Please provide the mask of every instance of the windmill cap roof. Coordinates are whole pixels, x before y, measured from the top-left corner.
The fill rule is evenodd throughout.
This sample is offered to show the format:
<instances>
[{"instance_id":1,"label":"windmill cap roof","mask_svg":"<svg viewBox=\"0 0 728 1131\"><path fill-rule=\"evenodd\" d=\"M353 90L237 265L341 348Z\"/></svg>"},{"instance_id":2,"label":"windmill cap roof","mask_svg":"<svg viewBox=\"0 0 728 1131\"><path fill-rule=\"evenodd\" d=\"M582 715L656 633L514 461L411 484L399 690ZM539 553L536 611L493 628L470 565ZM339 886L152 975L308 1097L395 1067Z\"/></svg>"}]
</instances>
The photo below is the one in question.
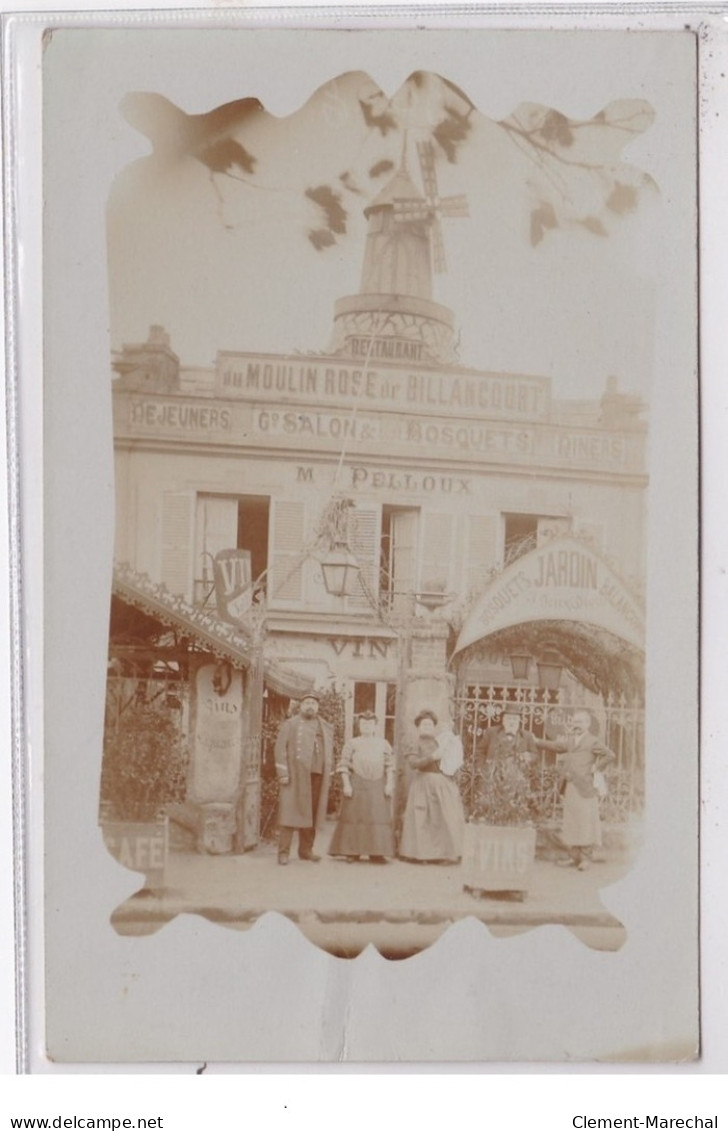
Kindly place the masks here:
<instances>
[{"instance_id":1,"label":"windmill cap roof","mask_svg":"<svg viewBox=\"0 0 728 1131\"><path fill-rule=\"evenodd\" d=\"M410 199L425 202L425 198L420 190L416 186L405 168L400 168L387 183L365 210L365 215L377 208L385 206L393 206L395 200Z\"/></svg>"}]
</instances>

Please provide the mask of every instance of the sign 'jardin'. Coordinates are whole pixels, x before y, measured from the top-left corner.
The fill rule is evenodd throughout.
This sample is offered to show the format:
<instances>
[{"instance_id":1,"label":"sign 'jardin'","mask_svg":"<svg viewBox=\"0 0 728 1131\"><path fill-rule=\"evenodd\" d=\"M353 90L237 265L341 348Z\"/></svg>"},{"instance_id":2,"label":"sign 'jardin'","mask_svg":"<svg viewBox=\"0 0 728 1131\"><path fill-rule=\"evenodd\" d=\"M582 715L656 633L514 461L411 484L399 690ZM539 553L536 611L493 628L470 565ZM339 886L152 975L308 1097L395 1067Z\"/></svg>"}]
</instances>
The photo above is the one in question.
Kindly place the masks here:
<instances>
[{"instance_id":1,"label":"sign 'jardin'","mask_svg":"<svg viewBox=\"0 0 728 1131\"><path fill-rule=\"evenodd\" d=\"M604 559L587 545L572 538L557 538L521 557L496 577L481 595L464 624L457 642L456 653L502 629L529 622L560 619L587 623L606 630L639 649L644 647L644 614L638 599Z\"/></svg>"}]
</instances>

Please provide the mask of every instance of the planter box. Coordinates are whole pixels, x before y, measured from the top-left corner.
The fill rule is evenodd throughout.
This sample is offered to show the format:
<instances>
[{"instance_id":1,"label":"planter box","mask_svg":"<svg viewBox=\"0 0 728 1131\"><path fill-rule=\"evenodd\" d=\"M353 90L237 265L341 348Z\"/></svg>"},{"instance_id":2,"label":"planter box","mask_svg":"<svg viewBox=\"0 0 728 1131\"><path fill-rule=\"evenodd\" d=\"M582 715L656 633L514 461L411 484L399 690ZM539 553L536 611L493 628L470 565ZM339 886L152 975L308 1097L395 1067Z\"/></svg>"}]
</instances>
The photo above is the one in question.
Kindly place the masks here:
<instances>
[{"instance_id":1,"label":"planter box","mask_svg":"<svg viewBox=\"0 0 728 1131\"><path fill-rule=\"evenodd\" d=\"M201 854L228 854L232 852L235 829L235 806L231 803L198 803L189 801L168 807L168 815L177 830L175 834L176 846L184 850L192 847ZM180 843L180 829L186 829L189 841Z\"/></svg>"},{"instance_id":2,"label":"planter box","mask_svg":"<svg viewBox=\"0 0 728 1131\"><path fill-rule=\"evenodd\" d=\"M536 846L536 829L532 827L498 826L469 822L465 829L462 865L464 889L475 892L512 892L525 894L530 886Z\"/></svg>"},{"instance_id":3,"label":"planter box","mask_svg":"<svg viewBox=\"0 0 728 1131\"><path fill-rule=\"evenodd\" d=\"M205 853L214 855L231 853L233 848L233 839L235 828L235 808L233 804L227 803L205 803L198 806L198 820L196 848L199 853Z\"/></svg>"}]
</instances>

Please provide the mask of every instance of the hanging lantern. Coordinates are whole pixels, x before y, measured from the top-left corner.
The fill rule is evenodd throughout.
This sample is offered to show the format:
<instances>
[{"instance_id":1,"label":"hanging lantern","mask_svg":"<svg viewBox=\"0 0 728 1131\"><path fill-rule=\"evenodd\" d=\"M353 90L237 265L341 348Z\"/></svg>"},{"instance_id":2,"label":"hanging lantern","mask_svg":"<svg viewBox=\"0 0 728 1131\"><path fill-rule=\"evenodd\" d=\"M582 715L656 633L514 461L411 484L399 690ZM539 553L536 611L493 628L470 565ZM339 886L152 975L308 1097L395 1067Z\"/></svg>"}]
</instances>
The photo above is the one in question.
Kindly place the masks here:
<instances>
[{"instance_id":1,"label":"hanging lantern","mask_svg":"<svg viewBox=\"0 0 728 1131\"><path fill-rule=\"evenodd\" d=\"M537 662L539 685L543 690L557 690L560 685L563 668L559 654L552 645L547 645L541 657Z\"/></svg>"},{"instance_id":2,"label":"hanging lantern","mask_svg":"<svg viewBox=\"0 0 728 1131\"><path fill-rule=\"evenodd\" d=\"M514 681L528 680L531 658L530 654L523 652L514 652L509 655Z\"/></svg>"},{"instance_id":3,"label":"hanging lantern","mask_svg":"<svg viewBox=\"0 0 728 1131\"><path fill-rule=\"evenodd\" d=\"M359 573L359 564L345 542L335 542L321 562L321 566L326 592L333 596L342 597L351 593L351 587Z\"/></svg>"},{"instance_id":4,"label":"hanging lantern","mask_svg":"<svg viewBox=\"0 0 728 1131\"><path fill-rule=\"evenodd\" d=\"M416 601L430 612L434 612L434 610L441 607L447 603L449 598L445 592L430 590L416 594Z\"/></svg>"}]
</instances>

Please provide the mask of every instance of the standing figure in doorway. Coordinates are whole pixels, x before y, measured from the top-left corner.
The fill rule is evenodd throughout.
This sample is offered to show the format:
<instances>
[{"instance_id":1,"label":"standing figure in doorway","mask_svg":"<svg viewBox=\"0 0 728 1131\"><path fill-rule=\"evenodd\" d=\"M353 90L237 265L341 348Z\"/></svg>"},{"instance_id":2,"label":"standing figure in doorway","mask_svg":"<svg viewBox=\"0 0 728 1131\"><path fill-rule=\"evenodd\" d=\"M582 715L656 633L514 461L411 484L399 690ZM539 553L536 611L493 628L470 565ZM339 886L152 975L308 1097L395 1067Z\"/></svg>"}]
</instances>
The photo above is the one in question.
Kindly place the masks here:
<instances>
[{"instance_id":1,"label":"standing figure in doorway","mask_svg":"<svg viewBox=\"0 0 728 1131\"><path fill-rule=\"evenodd\" d=\"M392 749L388 741L375 735L377 716L370 710L359 715L359 736L344 745L336 770L341 776L343 798L341 812L329 849L329 855L345 857L350 862L367 855L371 863L384 864L395 854L391 801L394 789L394 759Z\"/></svg>"},{"instance_id":2,"label":"standing figure in doorway","mask_svg":"<svg viewBox=\"0 0 728 1131\"><path fill-rule=\"evenodd\" d=\"M279 784L279 823L278 864L288 865L294 830L298 830L298 854L300 859L317 863L322 858L314 853L315 831L325 823L330 777L333 764L333 729L318 716L319 696L314 692L308 692L301 698L299 714L284 721L279 730L275 746L276 772Z\"/></svg>"},{"instance_id":3,"label":"standing figure in doorway","mask_svg":"<svg viewBox=\"0 0 728 1131\"><path fill-rule=\"evenodd\" d=\"M414 861L440 863L456 863L461 859L465 820L459 791L453 776L462 763L462 746L457 736L446 730L436 734L438 720L436 714L427 709L420 712L414 720L418 735L416 748L408 755L408 763L415 772L410 785L404 816L399 851L400 857Z\"/></svg>"}]
</instances>

